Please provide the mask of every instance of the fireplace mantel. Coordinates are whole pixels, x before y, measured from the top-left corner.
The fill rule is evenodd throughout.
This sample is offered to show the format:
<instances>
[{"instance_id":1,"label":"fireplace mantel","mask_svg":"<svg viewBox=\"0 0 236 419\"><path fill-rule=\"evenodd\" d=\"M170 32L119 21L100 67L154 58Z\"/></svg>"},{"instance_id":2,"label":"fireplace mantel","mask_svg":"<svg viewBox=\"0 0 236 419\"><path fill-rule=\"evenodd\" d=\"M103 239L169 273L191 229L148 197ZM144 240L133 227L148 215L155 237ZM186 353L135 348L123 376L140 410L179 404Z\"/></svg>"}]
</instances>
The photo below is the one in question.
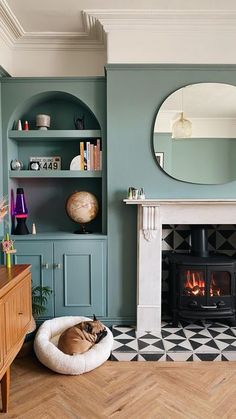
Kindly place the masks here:
<instances>
[{"instance_id":1,"label":"fireplace mantel","mask_svg":"<svg viewBox=\"0 0 236 419\"><path fill-rule=\"evenodd\" d=\"M137 331L155 331L159 332L161 328L161 310L162 258L162 224L236 224L236 199L147 199L141 200L125 199L124 202L128 205L136 205L138 209L137 228L137 323Z\"/></svg>"}]
</instances>

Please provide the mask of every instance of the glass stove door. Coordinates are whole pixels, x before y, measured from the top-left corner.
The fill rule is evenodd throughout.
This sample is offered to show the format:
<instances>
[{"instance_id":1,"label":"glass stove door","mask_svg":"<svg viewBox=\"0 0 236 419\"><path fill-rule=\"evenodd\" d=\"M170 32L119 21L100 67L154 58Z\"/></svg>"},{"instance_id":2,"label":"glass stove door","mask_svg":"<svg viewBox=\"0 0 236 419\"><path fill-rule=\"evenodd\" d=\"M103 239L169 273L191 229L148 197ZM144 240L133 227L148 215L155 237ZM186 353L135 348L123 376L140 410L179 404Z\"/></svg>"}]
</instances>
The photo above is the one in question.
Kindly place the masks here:
<instances>
[{"instance_id":1,"label":"glass stove door","mask_svg":"<svg viewBox=\"0 0 236 419\"><path fill-rule=\"evenodd\" d=\"M208 266L208 280L207 299L207 303L210 305L216 304L218 308L225 308L232 307L233 300L232 291L232 276L233 274L227 266L212 267Z\"/></svg>"},{"instance_id":2,"label":"glass stove door","mask_svg":"<svg viewBox=\"0 0 236 419\"><path fill-rule=\"evenodd\" d=\"M181 287L180 294L180 306L191 309L199 309L203 305L207 304L207 296L206 275L206 271L205 266L198 266L199 267L189 266L182 266L179 270L179 274Z\"/></svg>"}]
</instances>

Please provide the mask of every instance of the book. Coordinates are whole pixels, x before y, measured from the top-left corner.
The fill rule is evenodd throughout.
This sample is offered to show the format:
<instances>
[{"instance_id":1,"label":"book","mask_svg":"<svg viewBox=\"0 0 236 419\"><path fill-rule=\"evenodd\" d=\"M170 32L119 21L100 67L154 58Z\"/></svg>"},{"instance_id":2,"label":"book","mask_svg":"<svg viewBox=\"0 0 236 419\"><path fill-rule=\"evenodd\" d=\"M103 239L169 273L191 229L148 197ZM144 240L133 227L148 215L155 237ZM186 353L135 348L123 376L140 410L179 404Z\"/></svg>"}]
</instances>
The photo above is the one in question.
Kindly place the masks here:
<instances>
[{"instance_id":1,"label":"book","mask_svg":"<svg viewBox=\"0 0 236 419\"><path fill-rule=\"evenodd\" d=\"M90 165L90 142L87 141L86 144L86 154L87 166L87 170L89 171L91 170Z\"/></svg>"},{"instance_id":2,"label":"book","mask_svg":"<svg viewBox=\"0 0 236 419\"><path fill-rule=\"evenodd\" d=\"M90 144L90 170L92 170L93 172L94 168L94 144Z\"/></svg>"},{"instance_id":3,"label":"book","mask_svg":"<svg viewBox=\"0 0 236 419\"><path fill-rule=\"evenodd\" d=\"M80 154L81 158L80 162L81 162L80 170L84 170L84 143L82 142L80 142Z\"/></svg>"},{"instance_id":4,"label":"book","mask_svg":"<svg viewBox=\"0 0 236 419\"><path fill-rule=\"evenodd\" d=\"M97 163L96 165L96 169L94 170L100 170L100 152L101 148L100 139L97 139L96 144L97 145L96 150L97 156L96 163Z\"/></svg>"}]
</instances>

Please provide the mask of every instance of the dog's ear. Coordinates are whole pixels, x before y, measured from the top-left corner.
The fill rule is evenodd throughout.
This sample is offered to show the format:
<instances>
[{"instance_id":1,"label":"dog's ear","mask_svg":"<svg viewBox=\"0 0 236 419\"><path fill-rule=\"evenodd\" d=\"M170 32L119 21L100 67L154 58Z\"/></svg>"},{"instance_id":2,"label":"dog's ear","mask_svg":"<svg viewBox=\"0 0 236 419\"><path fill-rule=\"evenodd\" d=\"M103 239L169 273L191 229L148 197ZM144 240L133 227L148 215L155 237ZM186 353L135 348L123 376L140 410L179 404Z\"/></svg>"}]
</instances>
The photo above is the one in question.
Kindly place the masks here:
<instances>
[{"instance_id":1,"label":"dog's ear","mask_svg":"<svg viewBox=\"0 0 236 419\"><path fill-rule=\"evenodd\" d=\"M93 321L97 321L97 319L94 313L93 315Z\"/></svg>"},{"instance_id":2,"label":"dog's ear","mask_svg":"<svg viewBox=\"0 0 236 419\"><path fill-rule=\"evenodd\" d=\"M92 331L92 325L91 324L87 322L86 324L85 322L84 329L87 333L91 333Z\"/></svg>"}]
</instances>

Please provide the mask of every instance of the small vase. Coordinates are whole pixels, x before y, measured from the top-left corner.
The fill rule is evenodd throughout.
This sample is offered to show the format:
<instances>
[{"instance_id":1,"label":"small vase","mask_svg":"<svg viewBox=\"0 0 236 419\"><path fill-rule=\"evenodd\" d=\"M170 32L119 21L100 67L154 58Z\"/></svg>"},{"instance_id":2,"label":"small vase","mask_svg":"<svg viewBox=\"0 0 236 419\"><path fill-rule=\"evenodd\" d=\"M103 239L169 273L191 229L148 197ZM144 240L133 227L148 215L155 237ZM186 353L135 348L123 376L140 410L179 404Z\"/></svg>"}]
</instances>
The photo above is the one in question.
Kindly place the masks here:
<instances>
[{"instance_id":1,"label":"small vase","mask_svg":"<svg viewBox=\"0 0 236 419\"><path fill-rule=\"evenodd\" d=\"M7 268L11 268L11 257L10 253L6 253L6 266Z\"/></svg>"}]
</instances>

